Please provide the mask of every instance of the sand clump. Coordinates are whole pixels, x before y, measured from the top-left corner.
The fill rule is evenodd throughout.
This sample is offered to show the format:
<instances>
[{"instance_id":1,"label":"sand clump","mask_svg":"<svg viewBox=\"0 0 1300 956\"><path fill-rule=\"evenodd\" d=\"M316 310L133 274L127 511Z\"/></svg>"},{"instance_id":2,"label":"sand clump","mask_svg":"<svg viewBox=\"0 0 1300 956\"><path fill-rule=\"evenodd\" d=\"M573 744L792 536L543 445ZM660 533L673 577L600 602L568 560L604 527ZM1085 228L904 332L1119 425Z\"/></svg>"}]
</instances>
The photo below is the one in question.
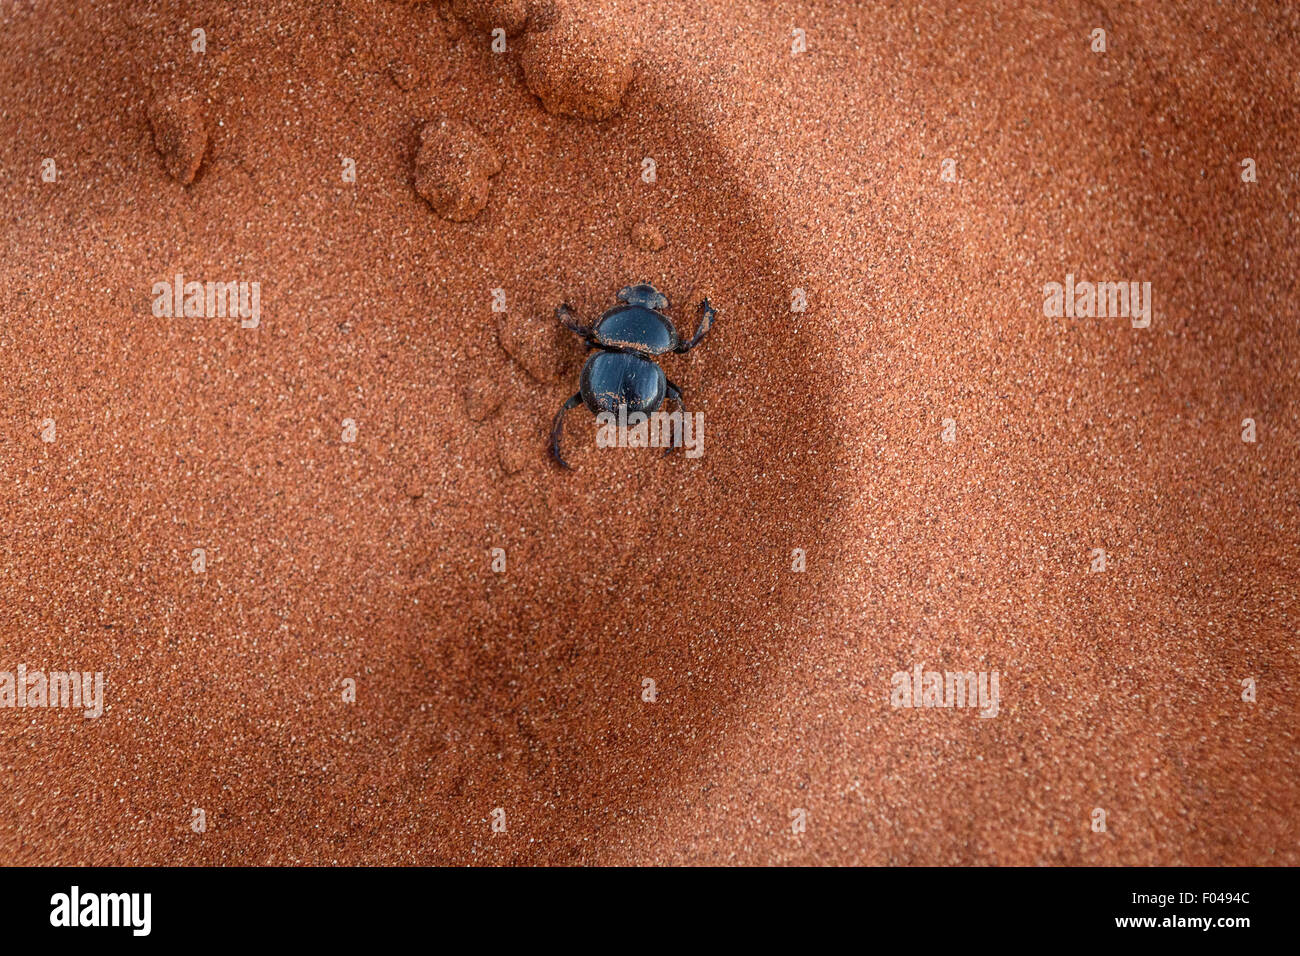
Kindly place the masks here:
<instances>
[{"instance_id":1,"label":"sand clump","mask_svg":"<svg viewBox=\"0 0 1300 956\"><path fill-rule=\"evenodd\" d=\"M507 36L515 36L523 30L527 22L529 13L527 0L451 0L450 7L453 14L461 20L467 22L480 30L491 31L499 28L504 30Z\"/></svg>"},{"instance_id":2,"label":"sand clump","mask_svg":"<svg viewBox=\"0 0 1300 956\"><path fill-rule=\"evenodd\" d=\"M191 184L195 179L208 144L208 136L202 112L193 100L175 93L158 95L150 104L148 114L155 144L168 174L185 186Z\"/></svg>"},{"instance_id":3,"label":"sand clump","mask_svg":"<svg viewBox=\"0 0 1300 956\"><path fill-rule=\"evenodd\" d=\"M421 131L421 141L415 164L415 189L442 218L460 222L471 220L479 214L487 203L490 178L500 172L502 165L498 154L476 130L461 122L446 119L426 124Z\"/></svg>"},{"instance_id":4,"label":"sand clump","mask_svg":"<svg viewBox=\"0 0 1300 956\"><path fill-rule=\"evenodd\" d=\"M653 223L643 220L634 224L630 232L631 238L636 247L644 251L658 251L663 249L666 244L666 240L661 229Z\"/></svg>"},{"instance_id":5,"label":"sand clump","mask_svg":"<svg viewBox=\"0 0 1300 956\"><path fill-rule=\"evenodd\" d=\"M526 85L541 101L547 112L592 120L606 120L618 110L633 75L631 49L615 36L567 12L535 26L530 33L521 58Z\"/></svg>"}]
</instances>

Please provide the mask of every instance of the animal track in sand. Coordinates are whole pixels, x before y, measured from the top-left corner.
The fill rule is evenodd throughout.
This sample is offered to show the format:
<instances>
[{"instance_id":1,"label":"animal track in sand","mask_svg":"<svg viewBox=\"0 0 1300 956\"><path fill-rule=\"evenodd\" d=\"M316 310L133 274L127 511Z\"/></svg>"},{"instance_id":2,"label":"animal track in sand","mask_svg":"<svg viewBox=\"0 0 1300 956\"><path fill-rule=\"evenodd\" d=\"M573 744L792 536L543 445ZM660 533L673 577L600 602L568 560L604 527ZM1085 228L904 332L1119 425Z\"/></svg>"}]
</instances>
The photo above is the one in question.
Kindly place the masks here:
<instances>
[{"instance_id":1,"label":"animal track in sand","mask_svg":"<svg viewBox=\"0 0 1300 956\"><path fill-rule=\"evenodd\" d=\"M155 145L169 175L183 185L189 185L195 180L208 144L208 136L202 111L194 99L176 92L158 94L150 104L148 114Z\"/></svg>"}]
</instances>

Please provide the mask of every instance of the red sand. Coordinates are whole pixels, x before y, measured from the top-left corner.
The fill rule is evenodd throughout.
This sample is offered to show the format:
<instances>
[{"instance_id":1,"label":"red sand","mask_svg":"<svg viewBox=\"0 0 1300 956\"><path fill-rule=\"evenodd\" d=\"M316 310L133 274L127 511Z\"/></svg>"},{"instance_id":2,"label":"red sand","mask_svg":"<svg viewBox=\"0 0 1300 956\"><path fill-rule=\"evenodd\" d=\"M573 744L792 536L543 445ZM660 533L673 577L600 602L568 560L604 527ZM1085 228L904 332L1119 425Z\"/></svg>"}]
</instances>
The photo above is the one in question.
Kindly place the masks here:
<instances>
[{"instance_id":1,"label":"red sand","mask_svg":"<svg viewBox=\"0 0 1300 956\"><path fill-rule=\"evenodd\" d=\"M0 578L5 669L105 671L105 715L0 708L0 863L1298 863L1297 496L1297 11L1278 5L1254 14L1210 4L1105 11L1091 4L925 8L842 3L546 5L536 22L628 44L592 46L593 70L635 66L618 110L604 122L548 113L526 85L519 54L547 34L515 33L498 55L487 32L427 2L8 4L0 37L0 197L3 201L0 476L5 486ZM635 280L666 290L683 330L707 293L721 316L698 350L662 363L707 424L703 458L594 450L587 413L570 414L570 475L544 452L551 415L574 389L583 348L551 315L567 299L589 321ZM445 117L471 125L501 160L481 212L465 223L440 218L413 185L421 128ZM1001 714L890 708L890 674L916 666L1001 672ZM1066 276L1152 282L1154 321L1043 318L1042 287ZM154 318L152 284L173 277L262 283L259 328L228 318ZM192 186L176 182L156 146L148 106L171 95L198 103L209 140ZM1107 550L1107 571L1088 573L1094 547ZM793 28L806 30L808 52L791 56ZM207 53L190 51L192 28L206 29ZM1110 49L1088 50L1099 25ZM1239 179L1248 155L1260 181Z\"/></svg>"}]
</instances>

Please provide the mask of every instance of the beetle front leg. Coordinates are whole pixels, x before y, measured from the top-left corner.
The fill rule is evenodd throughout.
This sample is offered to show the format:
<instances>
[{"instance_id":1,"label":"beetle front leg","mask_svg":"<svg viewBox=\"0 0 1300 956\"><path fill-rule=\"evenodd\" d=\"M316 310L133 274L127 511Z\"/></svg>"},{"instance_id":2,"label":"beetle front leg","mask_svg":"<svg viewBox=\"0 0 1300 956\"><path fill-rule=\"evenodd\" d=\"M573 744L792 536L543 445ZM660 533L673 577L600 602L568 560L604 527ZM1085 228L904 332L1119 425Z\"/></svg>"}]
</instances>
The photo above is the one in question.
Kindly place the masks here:
<instances>
[{"instance_id":1,"label":"beetle front leg","mask_svg":"<svg viewBox=\"0 0 1300 956\"><path fill-rule=\"evenodd\" d=\"M579 322L573 309L568 303L564 303L556 308L555 314L560 323L567 329L582 337L590 345L593 341L593 327L583 325Z\"/></svg>"},{"instance_id":2,"label":"beetle front leg","mask_svg":"<svg viewBox=\"0 0 1300 956\"><path fill-rule=\"evenodd\" d=\"M706 297L701 302L699 306L702 316L700 323L693 337L688 342L678 345L674 351L678 353L683 353L687 352L698 344L709 330L717 313L710 304Z\"/></svg>"}]
</instances>

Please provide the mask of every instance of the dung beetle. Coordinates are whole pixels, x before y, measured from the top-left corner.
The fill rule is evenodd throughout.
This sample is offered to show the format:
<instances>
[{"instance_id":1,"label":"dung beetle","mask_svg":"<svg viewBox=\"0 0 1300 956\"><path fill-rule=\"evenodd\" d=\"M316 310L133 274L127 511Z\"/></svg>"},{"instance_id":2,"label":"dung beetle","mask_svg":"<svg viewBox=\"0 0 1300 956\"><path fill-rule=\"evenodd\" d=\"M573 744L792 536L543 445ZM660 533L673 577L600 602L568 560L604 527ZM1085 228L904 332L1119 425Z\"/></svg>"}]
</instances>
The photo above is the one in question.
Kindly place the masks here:
<instances>
[{"instance_id":1,"label":"dung beetle","mask_svg":"<svg viewBox=\"0 0 1300 956\"><path fill-rule=\"evenodd\" d=\"M622 304L605 312L592 326L581 325L567 302L555 310L560 323L584 339L591 353L581 371L579 391L565 402L555 416L551 436L551 452L563 468L571 468L559 451L565 413L582 402L593 414L616 411L626 405L628 414L639 411L648 415L660 409L666 399L675 402L679 410L684 412L681 390L666 377L654 358L669 352L684 353L695 347L709 330L716 314L706 297L700 304L701 321L692 339L683 343L670 317L664 313L669 307L668 299L648 283L625 287L617 295ZM664 455L673 449L670 443Z\"/></svg>"}]
</instances>

